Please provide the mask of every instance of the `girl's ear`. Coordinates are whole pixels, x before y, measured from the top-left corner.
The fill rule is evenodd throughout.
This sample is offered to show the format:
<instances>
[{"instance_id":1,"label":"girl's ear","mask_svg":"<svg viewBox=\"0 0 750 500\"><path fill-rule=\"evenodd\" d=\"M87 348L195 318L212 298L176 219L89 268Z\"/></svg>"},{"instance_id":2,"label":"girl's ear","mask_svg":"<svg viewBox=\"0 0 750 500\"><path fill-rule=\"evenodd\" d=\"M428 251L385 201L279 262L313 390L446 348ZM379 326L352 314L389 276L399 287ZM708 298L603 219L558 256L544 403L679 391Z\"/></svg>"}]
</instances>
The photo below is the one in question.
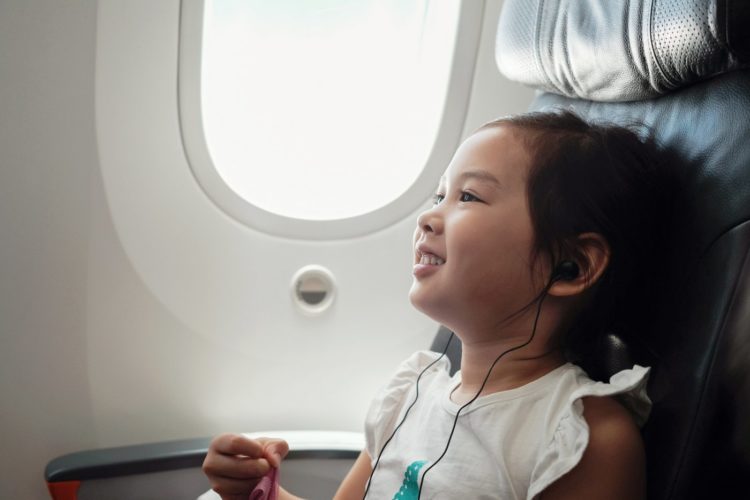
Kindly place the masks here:
<instances>
[{"instance_id":1,"label":"girl's ear","mask_svg":"<svg viewBox=\"0 0 750 500\"><path fill-rule=\"evenodd\" d=\"M549 295L562 297L580 294L595 284L605 271L610 261L611 250L607 241L600 233L583 233L578 236L578 247L581 251L581 259L575 259L580 271L575 278L566 280L561 279L554 282L548 290Z\"/></svg>"}]
</instances>

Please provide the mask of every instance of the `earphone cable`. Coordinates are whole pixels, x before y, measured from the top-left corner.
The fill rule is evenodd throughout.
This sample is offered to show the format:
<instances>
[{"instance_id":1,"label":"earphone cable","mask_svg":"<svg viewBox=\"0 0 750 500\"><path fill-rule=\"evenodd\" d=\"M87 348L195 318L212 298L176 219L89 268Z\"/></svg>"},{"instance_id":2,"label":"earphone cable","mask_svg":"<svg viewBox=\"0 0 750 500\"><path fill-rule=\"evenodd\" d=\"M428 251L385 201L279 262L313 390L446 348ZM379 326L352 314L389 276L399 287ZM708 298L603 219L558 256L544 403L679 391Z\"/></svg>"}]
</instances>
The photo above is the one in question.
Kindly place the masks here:
<instances>
[{"instance_id":1,"label":"earphone cable","mask_svg":"<svg viewBox=\"0 0 750 500\"><path fill-rule=\"evenodd\" d=\"M522 348L526 346L532 342L536 332L538 320L540 315L542 304L547 295L549 289L554 281L552 280L544 289L540 298L532 329L531 335L525 343L511 348L505 351L498 356L492 364L489 369L480 388L474 397L469 401L459 408L454 419L451 431L449 435L448 440L442 453L437 460L424 470L419 484L417 500L421 498L425 478L428 472L440 462L446 454L448 450L457 425L458 419L462 411L477 399L483 390L495 366L503 356L509 353Z\"/></svg>"},{"instance_id":2,"label":"earphone cable","mask_svg":"<svg viewBox=\"0 0 750 500\"><path fill-rule=\"evenodd\" d=\"M365 491L363 496L363 500L367 497L373 477L382 456L386 448L405 421L411 409L415 405L419 395L419 382L423 374L444 357L447 352L454 335L455 334L451 331L449 338L443 351L440 356L424 368L417 378L415 385L415 398L407 409L400 423L396 426L388 440L385 442L378 455L367 482Z\"/></svg>"}]
</instances>

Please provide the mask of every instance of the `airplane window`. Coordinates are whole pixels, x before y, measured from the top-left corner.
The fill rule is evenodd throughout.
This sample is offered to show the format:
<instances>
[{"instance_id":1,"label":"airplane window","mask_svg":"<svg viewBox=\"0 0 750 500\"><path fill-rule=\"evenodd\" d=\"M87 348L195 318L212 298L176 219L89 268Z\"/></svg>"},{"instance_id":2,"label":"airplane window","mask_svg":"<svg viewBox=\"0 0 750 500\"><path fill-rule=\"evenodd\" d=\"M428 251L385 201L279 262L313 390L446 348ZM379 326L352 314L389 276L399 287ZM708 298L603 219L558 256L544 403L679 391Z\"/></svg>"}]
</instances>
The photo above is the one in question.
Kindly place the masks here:
<instances>
[{"instance_id":1,"label":"airplane window","mask_svg":"<svg viewBox=\"0 0 750 500\"><path fill-rule=\"evenodd\" d=\"M425 167L438 133L449 82L460 8L460 1L400 0L250 0L205 0L203 13L200 98L205 142L214 167L229 188L252 205L284 217L322 221L349 218L372 212L400 197L412 185Z\"/></svg>"}]
</instances>

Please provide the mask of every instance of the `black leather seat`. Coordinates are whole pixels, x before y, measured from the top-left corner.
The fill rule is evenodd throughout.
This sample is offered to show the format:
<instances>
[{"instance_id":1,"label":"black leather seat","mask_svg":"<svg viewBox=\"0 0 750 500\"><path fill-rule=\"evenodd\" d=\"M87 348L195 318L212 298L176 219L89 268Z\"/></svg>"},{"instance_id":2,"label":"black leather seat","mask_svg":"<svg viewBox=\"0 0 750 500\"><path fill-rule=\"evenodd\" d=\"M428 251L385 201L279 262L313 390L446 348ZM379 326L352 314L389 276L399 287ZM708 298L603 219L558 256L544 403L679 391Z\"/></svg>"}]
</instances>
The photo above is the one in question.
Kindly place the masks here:
<instances>
[{"instance_id":1,"label":"black leather seat","mask_svg":"<svg viewBox=\"0 0 750 500\"><path fill-rule=\"evenodd\" d=\"M647 450L649 495L650 499L737 498L750 497L750 317L750 70L750 2L739 0L505 0L497 38L497 62L507 77L540 89L530 109L539 110L555 106L571 107L584 117L619 122L639 121L650 127L659 143L678 158L680 194L676 201L672 243L664 261L666 279L654 283L657 298L648 311L633 311L620 330L609 332L599 355L603 371L610 374L635 363L653 366L648 390L655 407L643 432ZM432 348L442 351L447 332L440 332ZM451 354L460 356L458 345Z\"/></svg>"}]
</instances>

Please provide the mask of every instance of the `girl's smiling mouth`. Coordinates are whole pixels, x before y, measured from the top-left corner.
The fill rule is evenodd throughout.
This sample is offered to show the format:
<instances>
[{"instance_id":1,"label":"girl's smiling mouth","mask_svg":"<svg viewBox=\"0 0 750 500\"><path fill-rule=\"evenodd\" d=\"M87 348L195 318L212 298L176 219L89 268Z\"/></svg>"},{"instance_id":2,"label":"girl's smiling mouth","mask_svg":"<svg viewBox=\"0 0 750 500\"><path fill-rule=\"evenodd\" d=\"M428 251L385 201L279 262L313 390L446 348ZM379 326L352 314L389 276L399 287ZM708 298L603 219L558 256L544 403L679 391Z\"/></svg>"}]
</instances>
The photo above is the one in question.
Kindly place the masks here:
<instances>
[{"instance_id":1,"label":"girl's smiling mouth","mask_svg":"<svg viewBox=\"0 0 750 500\"><path fill-rule=\"evenodd\" d=\"M415 264L413 270L413 275L418 278L426 276L437 270L437 268L445 263L445 259L437 255L424 246L420 245L416 248Z\"/></svg>"}]
</instances>

